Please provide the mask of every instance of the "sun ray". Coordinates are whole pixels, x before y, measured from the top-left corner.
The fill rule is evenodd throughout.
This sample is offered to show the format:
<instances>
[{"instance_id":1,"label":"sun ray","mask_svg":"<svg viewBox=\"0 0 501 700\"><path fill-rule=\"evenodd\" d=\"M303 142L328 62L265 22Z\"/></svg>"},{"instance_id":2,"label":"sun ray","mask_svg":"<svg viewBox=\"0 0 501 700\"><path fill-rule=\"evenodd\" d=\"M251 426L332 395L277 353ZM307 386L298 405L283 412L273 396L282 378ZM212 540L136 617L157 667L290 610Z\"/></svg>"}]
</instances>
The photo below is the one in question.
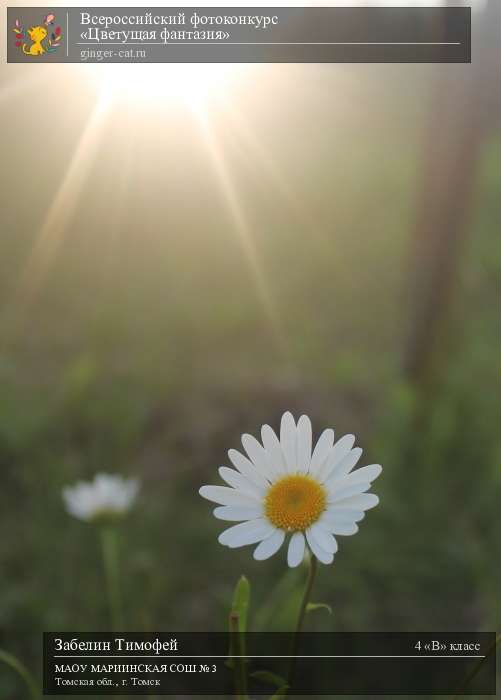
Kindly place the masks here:
<instances>
[{"instance_id":1,"label":"sun ray","mask_svg":"<svg viewBox=\"0 0 501 700\"><path fill-rule=\"evenodd\" d=\"M108 234L103 240L103 244L106 248L107 254L107 271L115 270L120 263L120 257L116 255L117 245L127 217L127 210L123 203L127 201L128 191L133 175L134 164L136 156L137 135L140 129L136 112L131 111L122 117L128 121L124 131L128 135L124 140L123 147L120 151L115 184L109 203L110 212Z\"/></svg>"},{"instance_id":2,"label":"sun ray","mask_svg":"<svg viewBox=\"0 0 501 700\"><path fill-rule=\"evenodd\" d=\"M26 312L48 274L66 233L88 175L97 153L101 134L105 125L110 101L102 97L96 104L83 131L65 175L48 210L21 275L20 281L14 293L15 301L12 306L17 309L17 325L22 322L20 310Z\"/></svg>"},{"instance_id":3,"label":"sun ray","mask_svg":"<svg viewBox=\"0 0 501 700\"><path fill-rule=\"evenodd\" d=\"M306 210L302 205L303 201L293 187L276 160L271 158L268 151L259 138L246 117L234 104L227 102L225 106L225 113L230 119L231 123L246 151L247 158L257 161L260 177L265 174L277 193L283 198L286 203L288 211L292 213L294 219L299 223L308 228L315 225L315 212Z\"/></svg>"},{"instance_id":4,"label":"sun ray","mask_svg":"<svg viewBox=\"0 0 501 700\"><path fill-rule=\"evenodd\" d=\"M194 114L200 126L204 138L204 142L207 148L217 174L226 205L233 224L236 235L243 250L250 269L258 297L263 307L278 345L284 352L286 348L286 342L280 317L267 283L253 238L240 203L234 186L218 143L207 112L203 110L195 110Z\"/></svg>"},{"instance_id":5,"label":"sun ray","mask_svg":"<svg viewBox=\"0 0 501 700\"><path fill-rule=\"evenodd\" d=\"M297 198L285 176L274 160L270 157L268 152L259 139L241 110L238 110L234 104L227 101L225 105L225 115L229 116L233 127L238 133L239 138L249 154L255 159L259 161L261 172L265 171L277 190L289 204L295 206Z\"/></svg>"}]
</instances>

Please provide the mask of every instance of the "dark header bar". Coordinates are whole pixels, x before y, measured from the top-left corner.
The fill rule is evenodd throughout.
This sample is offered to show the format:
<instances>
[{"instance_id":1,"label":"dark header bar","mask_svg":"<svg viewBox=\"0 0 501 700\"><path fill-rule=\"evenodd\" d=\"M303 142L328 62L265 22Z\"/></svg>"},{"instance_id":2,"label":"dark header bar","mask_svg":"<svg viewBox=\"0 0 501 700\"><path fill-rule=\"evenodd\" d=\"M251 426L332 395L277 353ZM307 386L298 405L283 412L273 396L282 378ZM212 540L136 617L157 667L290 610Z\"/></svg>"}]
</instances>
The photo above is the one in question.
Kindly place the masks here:
<instances>
[{"instance_id":1,"label":"dark header bar","mask_svg":"<svg viewBox=\"0 0 501 700\"><path fill-rule=\"evenodd\" d=\"M466 63L471 61L471 9L466 7L341 7L159 8L101 8L35 8L9 7L8 12L8 62L103 63L240 63Z\"/></svg>"}]
</instances>

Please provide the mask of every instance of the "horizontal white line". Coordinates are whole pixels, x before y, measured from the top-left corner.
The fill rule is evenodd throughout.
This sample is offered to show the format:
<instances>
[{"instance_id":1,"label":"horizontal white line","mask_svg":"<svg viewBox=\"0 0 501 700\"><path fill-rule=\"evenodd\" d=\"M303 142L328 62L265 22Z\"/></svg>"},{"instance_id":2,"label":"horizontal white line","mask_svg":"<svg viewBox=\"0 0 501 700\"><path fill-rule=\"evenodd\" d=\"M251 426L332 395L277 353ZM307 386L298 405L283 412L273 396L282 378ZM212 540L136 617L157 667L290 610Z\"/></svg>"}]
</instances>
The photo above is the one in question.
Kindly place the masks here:
<instances>
[{"instance_id":1,"label":"horizontal white line","mask_svg":"<svg viewBox=\"0 0 501 700\"><path fill-rule=\"evenodd\" d=\"M276 658L282 658L286 659L293 658L315 659L319 658L342 659L375 659L379 658L386 659L411 659L432 658L477 659L486 658L486 655L253 655L249 654L245 655L227 655L152 655L148 656L130 655L56 655L52 658L62 659L97 658L123 658L146 659L185 659L200 658L204 659L219 658L227 659L230 658L263 658L267 659Z\"/></svg>"},{"instance_id":2,"label":"horizontal white line","mask_svg":"<svg viewBox=\"0 0 501 700\"><path fill-rule=\"evenodd\" d=\"M130 45L150 46L157 45L165 46L182 45L215 45L219 46L230 45L235 45L239 46L244 45L265 45L288 46L300 45L317 46L369 46L373 45L386 46L461 46L463 42L229 42L223 41L219 42L209 41L205 42L201 41L190 41L186 42L176 41L170 42L76 42L80 46L100 46L105 45L120 46L124 47Z\"/></svg>"}]
</instances>

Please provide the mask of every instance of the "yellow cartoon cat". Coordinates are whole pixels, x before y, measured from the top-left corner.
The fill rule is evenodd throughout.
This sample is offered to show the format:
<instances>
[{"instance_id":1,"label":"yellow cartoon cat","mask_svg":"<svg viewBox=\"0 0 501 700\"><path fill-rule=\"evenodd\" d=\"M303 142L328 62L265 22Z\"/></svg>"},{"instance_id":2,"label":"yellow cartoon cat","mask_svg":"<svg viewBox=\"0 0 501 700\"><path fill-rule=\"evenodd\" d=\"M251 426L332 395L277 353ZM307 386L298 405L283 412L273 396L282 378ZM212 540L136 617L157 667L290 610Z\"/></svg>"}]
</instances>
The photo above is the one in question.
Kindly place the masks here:
<instances>
[{"instance_id":1,"label":"yellow cartoon cat","mask_svg":"<svg viewBox=\"0 0 501 700\"><path fill-rule=\"evenodd\" d=\"M23 53L27 55L37 56L45 53L45 49L42 44L43 40L47 37L47 29L41 26L35 26L30 29L26 30L33 44L27 49L27 44L23 44Z\"/></svg>"}]
</instances>

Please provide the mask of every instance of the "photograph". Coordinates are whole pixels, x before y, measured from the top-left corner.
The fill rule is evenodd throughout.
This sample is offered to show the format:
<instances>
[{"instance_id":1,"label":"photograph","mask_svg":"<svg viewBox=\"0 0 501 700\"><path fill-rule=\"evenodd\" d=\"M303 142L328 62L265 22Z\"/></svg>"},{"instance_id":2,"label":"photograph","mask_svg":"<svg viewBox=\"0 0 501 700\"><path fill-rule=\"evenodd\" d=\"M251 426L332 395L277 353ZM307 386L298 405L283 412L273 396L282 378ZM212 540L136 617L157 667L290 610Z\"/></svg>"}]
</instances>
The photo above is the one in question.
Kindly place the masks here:
<instances>
[{"instance_id":1,"label":"photograph","mask_svg":"<svg viewBox=\"0 0 501 700\"><path fill-rule=\"evenodd\" d=\"M50 5L7 0L0 22L0 700L147 698L386 698L418 695L451 700L495 697L501 623L499 513L501 499L501 0L335 0L316 4L151 6L94 4Z\"/></svg>"}]
</instances>

